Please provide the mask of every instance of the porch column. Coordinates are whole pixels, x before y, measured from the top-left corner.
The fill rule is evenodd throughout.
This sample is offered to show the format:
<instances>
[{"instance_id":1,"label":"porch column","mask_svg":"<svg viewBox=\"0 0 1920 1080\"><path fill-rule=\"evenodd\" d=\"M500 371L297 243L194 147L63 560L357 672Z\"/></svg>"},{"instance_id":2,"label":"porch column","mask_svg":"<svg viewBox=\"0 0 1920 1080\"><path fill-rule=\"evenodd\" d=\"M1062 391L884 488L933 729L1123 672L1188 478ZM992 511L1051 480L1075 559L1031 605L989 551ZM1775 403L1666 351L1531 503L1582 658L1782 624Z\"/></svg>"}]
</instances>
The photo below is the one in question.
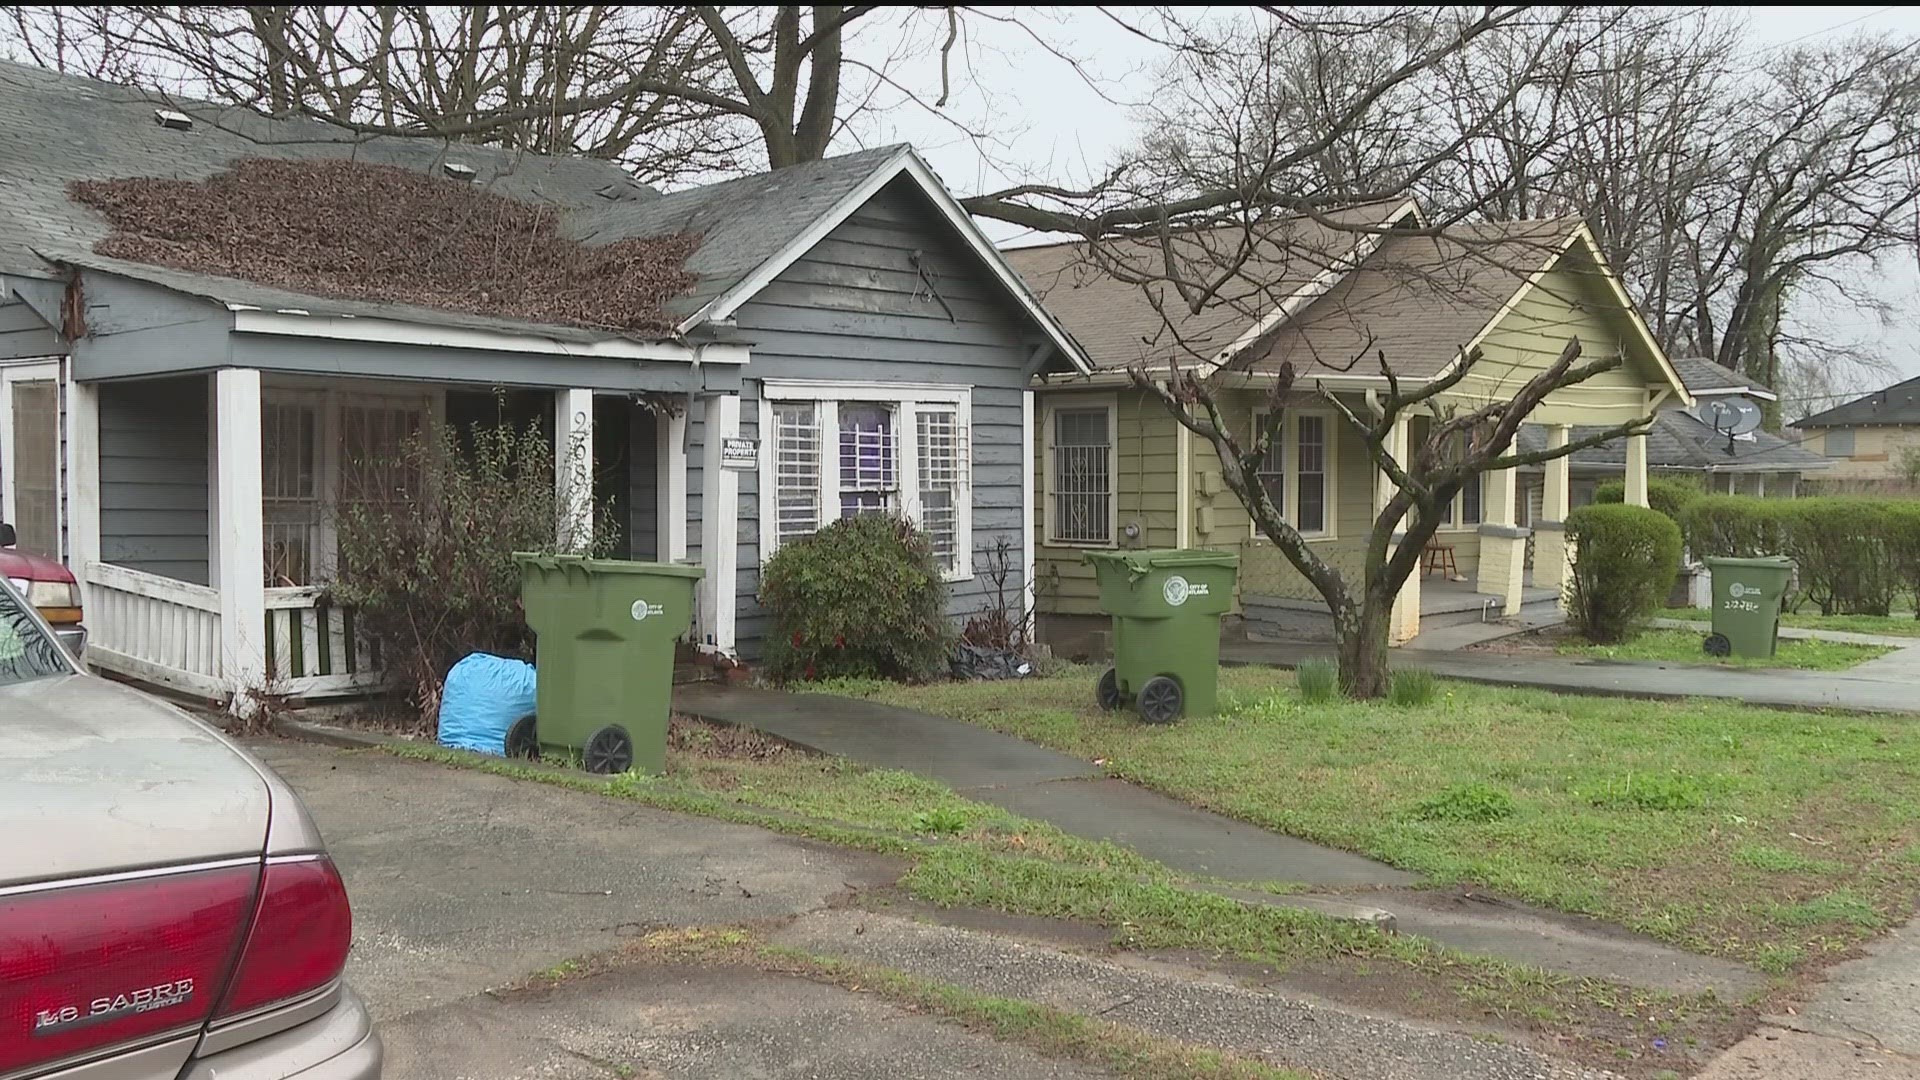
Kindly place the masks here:
<instances>
[{"instance_id":1,"label":"porch column","mask_svg":"<svg viewBox=\"0 0 1920 1080\"><path fill-rule=\"evenodd\" d=\"M1565 520L1570 506L1570 459L1564 456L1546 462L1541 517L1533 524L1534 546L1534 582L1537 587L1553 589L1563 605L1564 590L1570 571L1570 554L1565 535ZM1571 437L1571 425L1550 425L1547 430L1547 448L1556 449L1567 446Z\"/></svg>"},{"instance_id":2,"label":"porch column","mask_svg":"<svg viewBox=\"0 0 1920 1080\"><path fill-rule=\"evenodd\" d=\"M678 400L677 412L656 416L659 471L657 494L657 517L661 542L657 557L660 562L673 563L684 561L687 555L688 481L687 436L690 395Z\"/></svg>"},{"instance_id":3,"label":"porch column","mask_svg":"<svg viewBox=\"0 0 1920 1080\"><path fill-rule=\"evenodd\" d=\"M263 519L261 375L257 369L219 369L214 377L215 500L221 538L212 580L220 593L222 679L232 692L228 708L238 714L250 714L259 704L252 692L268 691L264 644L266 615Z\"/></svg>"},{"instance_id":4,"label":"porch column","mask_svg":"<svg viewBox=\"0 0 1920 1080\"><path fill-rule=\"evenodd\" d=\"M1422 571L1417 563L1397 594L1390 613L1388 635L1390 645L1400 645L1419 633ZM1386 451L1405 468L1409 458L1411 418L1403 416L1396 423L1387 440ZM1399 489L1393 480L1381 469L1376 476L1375 508L1376 520ZM1404 527L1395 531L1392 542L1395 546L1404 539Z\"/></svg>"},{"instance_id":5,"label":"porch column","mask_svg":"<svg viewBox=\"0 0 1920 1080\"><path fill-rule=\"evenodd\" d=\"M571 388L554 391L554 473L558 506L557 546L559 551L579 551L585 548L592 531L593 393L590 389Z\"/></svg>"},{"instance_id":6,"label":"porch column","mask_svg":"<svg viewBox=\"0 0 1920 1080\"><path fill-rule=\"evenodd\" d=\"M1527 530L1516 526L1516 471L1511 468L1483 473L1483 522L1479 527L1480 547L1476 587L1477 592L1503 597L1502 615L1511 616L1518 613L1522 600Z\"/></svg>"},{"instance_id":7,"label":"porch column","mask_svg":"<svg viewBox=\"0 0 1920 1080\"><path fill-rule=\"evenodd\" d=\"M702 422L701 562L706 572L701 584L701 638L714 650L732 655L735 648L738 532L738 473L725 466L723 450L726 441L739 436L740 400L737 394L708 395Z\"/></svg>"},{"instance_id":8,"label":"porch column","mask_svg":"<svg viewBox=\"0 0 1920 1080\"><path fill-rule=\"evenodd\" d=\"M80 382L71 376L71 361L65 386L67 430L65 440L68 480L67 502L68 563L81 587L83 608L88 602L88 568L100 558L98 384Z\"/></svg>"},{"instance_id":9,"label":"porch column","mask_svg":"<svg viewBox=\"0 0 1920 1080\"><path fill-rule=\"evenodd\" d=\"M1648 464L1647 435L1643 432L1628 436L1627 443L1624 482L1624 500L1626 504L1644 507L1649 506L1648 495Z\"/></svg>"}]
</instances>

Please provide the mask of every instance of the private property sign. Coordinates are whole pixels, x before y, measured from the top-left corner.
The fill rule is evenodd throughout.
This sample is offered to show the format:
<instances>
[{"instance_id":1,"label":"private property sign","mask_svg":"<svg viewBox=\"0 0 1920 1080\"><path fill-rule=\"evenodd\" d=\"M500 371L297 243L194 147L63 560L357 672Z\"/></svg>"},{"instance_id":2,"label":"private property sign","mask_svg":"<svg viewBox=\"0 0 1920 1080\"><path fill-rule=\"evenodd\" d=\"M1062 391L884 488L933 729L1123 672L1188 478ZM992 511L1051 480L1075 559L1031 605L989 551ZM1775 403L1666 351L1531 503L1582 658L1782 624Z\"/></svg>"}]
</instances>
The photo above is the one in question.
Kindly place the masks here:
<instances>
[{"instance_id":1,"label":"private property sign","mask_svg":"<svg viewBox=\"0 0 1920 1080\"><path fill-rule=\"evenodd\" d=\"M725 438L721 448L721 464L724 469L750 471L758 468L758 440L747 438Z\"/></svg>"}]
</instances>

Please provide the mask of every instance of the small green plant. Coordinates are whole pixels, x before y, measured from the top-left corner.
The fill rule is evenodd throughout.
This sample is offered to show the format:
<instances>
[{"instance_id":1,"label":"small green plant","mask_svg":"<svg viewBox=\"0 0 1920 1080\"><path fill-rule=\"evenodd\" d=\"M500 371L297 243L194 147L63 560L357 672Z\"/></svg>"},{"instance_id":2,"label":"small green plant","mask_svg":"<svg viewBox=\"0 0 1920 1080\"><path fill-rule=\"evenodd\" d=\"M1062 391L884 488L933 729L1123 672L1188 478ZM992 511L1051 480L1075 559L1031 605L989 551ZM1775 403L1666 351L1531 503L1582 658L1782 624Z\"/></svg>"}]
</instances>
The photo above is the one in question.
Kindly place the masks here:
<instances>
[{"instance_id":1,"label":"small green plant","mask_svg":"<svg viewBox=\"0 0 1920 1080\"><path fill-rule=\"evenodd\" d=\"M1413 808L1413 816L1419 820L1470 823L1485 823L1511 818L1517 811L1517 804L1506 791L1482 782L1451 785Z\"/></svg>"},{"instance_id":2,"label":"small green plant","mask_svg":"<svg viewBox=\"0 0 1920 1080\"><path fill-rule=\"evenodd\" d=\"M1629 773L1619 784L1611 783L1600 789L1588 793L1587 799L1595 808L1623 810L1674 811L1697 809L1707 802L1704 786L1695 778L1678 773L1663 774L1659 773L1635 774Z\"/></svg>"},{"instance_id":3,"label":"small green plant","mask_svg":"<svg viewBox=\"0 0 1920 1080\"><path fill-rule=\"evenodd\" d=\"M1437 677L1430 671L1423 669L1404 669L1392 673L1389 689L1389 700L1393 705L1404 708L1422 707L1431 703L1437 696L1439 687Z\"/></svg>"},{"instance_id":4,"label":"small green plant","mask_svg":"<svg viewBox=\"0 0 1920 1080\"><path fill-rule=\"evenodd\" d=\"M1776 873L1814 873L1829 872L1835 868L1832 862L1809 858L1783 848L1769 845L1755 844L1744 846L1735 850L1731 857L1735 863L1754 869Z\"/></svg>"},{"instance_id":5,"label":"small green plant","mask_svg":"<svg viewBox=\"0 0 1920 1080\"><path fill-rule=\"evenodd\" d=\"M1865 929L1877 928L1884 923L1882 916L1867 902L1845 892L1834 892L1797 904L1775 908L1772 919L1780 925L1803 928L1833 923L1841 923Z\"/></svg>"},{"instance_id":6,"label":"small green plant","mask_svg":"<svg viewBox=\"0 0 1920 1080\"><path fill-rule=\"evenodd\" d=\"M1572 573L1567 593L1569 621L1577 632L1595 644L1614 644L1628 638L1647 623L1671 590L1679 564L1681 545L1680 529L1670 517L1651 509L1622 504L1592 504L1575 510L1567 518L1567 536L1574 546Z\"/></svg>"},{"instance_id":7,"label":"small green plant","mask_svg":"<svg viewBox=\"0 0 1920 1080\"><path fill-rule=\"evenodd\" d=\"M1313 658L1301 662L1295 669L1295 682L1302 700L1310 704L1324 704L1332 701L1339 695L1338 668L1333 660L1321 658Z\"/></svg>"},{"instance_id":8,"label":"small green plant","mask_svg":"<svg viewBox=\"0 0 1920 1080\"><path fill-rule=\"evenodd\" d=\"M927 810L916 812L910 820L912 831L923 834L936 835L955 835L964 831L971 823L967 813L952 807L938 806Z\"/></svg>"}]
</instances>

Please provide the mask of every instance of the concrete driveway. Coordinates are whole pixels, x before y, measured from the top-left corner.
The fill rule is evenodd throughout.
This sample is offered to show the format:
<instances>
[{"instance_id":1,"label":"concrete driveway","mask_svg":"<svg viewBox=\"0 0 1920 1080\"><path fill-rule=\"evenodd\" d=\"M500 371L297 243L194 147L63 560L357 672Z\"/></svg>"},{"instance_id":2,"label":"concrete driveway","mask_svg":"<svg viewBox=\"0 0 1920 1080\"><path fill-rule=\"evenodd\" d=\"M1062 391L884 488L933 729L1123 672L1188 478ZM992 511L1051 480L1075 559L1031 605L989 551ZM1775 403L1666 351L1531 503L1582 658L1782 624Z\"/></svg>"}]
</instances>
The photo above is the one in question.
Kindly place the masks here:
<instances>
[{"instance_id":1,"label":"concrete driveway","mask_svg":"<svg viewBox=\"0 0 1920 1080\"><path fill-rule=\"evenodd\" d=\"M902 868L893 861L705 819L662 812L564 789L363 752L272 740L251 747L298 790L321 826L353 898L357 938L347 977L368 1000L390 1049L387 1080L494 1080L620 1077L944 1077L960 1074L1052 1078L1090 1075L875 999L798 979L751 971L662 965L623 966L542 991L490 994L571 959L612 950L650 928L775 920L825 908L848 889L890 884Z\"/></svg>"}]
</instances>

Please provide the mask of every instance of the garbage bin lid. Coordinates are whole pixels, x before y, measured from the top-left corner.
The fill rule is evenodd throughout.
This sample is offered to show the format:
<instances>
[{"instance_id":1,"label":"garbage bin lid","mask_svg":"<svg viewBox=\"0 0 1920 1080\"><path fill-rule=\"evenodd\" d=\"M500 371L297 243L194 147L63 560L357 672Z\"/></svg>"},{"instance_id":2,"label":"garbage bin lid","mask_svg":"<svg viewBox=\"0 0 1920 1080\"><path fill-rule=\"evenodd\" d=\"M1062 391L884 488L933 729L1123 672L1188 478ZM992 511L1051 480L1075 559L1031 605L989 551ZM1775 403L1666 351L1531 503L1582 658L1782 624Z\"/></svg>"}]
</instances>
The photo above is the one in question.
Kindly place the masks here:
<instances>
[{"instance_id":1,"label":"garbage bin lid","mask_svg":"<svg viewBox=\"0 0 1920 1080\"><path fill-rule=\"evenodd\" d=\"M1192 567L1216 567L1235 568L1239 559L1236 553L1207 549L1136 549L1132 550L1097 550L1085 552L1085 556L1088 562L1107 562L1124 566L1132 577L1142 576L1153 570Z\"/></svg>"},{"instance_id":2,"label":"garbage bin lid","mask_svg":"<svg viewBox=\"0 0 1920 1080\"><path fill-rule=\"evenodd\" d=\"M512 557L516 563L551 570L562 568L577 569L589 574L639 574L651 576L675 576L699 579L704 577L704 567L695 564L650 562L596 558L567 554L528 552L513 552Z\"/></svg>"},{"instance_id":3,"label":"garbage bin lid","mask_svg":"<svg viewBox=\"0 0 1920 1080\"><path fill-rule=\"evenodd\" d=\"M1715 567L1740 568L1791 569L1796 567L1794 560L1785 556L1739 557L1718 557L1708 556L1701 561L1710 569Z\"/></svg>"}]
</instances>

